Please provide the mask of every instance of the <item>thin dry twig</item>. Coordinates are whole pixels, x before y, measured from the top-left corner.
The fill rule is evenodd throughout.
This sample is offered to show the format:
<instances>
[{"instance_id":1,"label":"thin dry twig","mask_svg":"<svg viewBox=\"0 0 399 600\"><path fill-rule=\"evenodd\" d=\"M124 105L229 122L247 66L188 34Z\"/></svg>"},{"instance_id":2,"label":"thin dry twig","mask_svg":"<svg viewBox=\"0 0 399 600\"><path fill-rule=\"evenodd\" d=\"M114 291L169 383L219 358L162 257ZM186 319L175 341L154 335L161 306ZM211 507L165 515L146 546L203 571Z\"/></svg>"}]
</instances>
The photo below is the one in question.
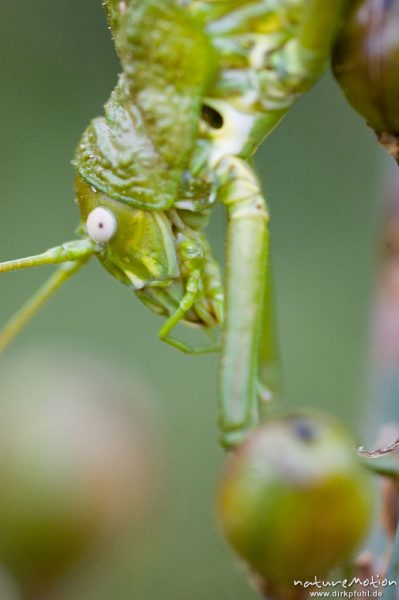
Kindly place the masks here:
<instances>
[{"instance_id":1,"label":"thin dry twig","mask_svg":"<svg viewBox=\"0 0 399 600\"><path fill-rule=\"evenodd\" d=\"M399 438L397 440L390 444L372 451L365 450L363 446L360 446L356 452L361 456L369 458L378 458L385 455L393 452L399 448Z\"/></svg>"}]
</instances>

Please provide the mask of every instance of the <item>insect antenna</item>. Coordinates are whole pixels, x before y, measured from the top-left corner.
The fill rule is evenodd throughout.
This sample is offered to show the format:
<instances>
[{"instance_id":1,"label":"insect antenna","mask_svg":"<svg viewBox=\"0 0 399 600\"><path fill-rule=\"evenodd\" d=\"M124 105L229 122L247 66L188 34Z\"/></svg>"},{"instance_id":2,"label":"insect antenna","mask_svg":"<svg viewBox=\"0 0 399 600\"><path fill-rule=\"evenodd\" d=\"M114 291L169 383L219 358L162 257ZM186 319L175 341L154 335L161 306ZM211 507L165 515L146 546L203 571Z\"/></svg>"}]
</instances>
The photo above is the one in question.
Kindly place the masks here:
<instances>
[{"instance_id":1,"label":"insect antenna","mask_svg":"<svg viewBox=\"0 0 399 600\"><path fill-rule=\"evenodd\" d=\"M51 249L41 254L11 261L0 263L0 274L26 268L31 268L48 264L62 264L50 277L7 322L0 332L0 353L4 350L7 346L54 293L87 262L92 255L98 251L98 245L89 240L76 240Z\"/></svg>"}]
</instances>

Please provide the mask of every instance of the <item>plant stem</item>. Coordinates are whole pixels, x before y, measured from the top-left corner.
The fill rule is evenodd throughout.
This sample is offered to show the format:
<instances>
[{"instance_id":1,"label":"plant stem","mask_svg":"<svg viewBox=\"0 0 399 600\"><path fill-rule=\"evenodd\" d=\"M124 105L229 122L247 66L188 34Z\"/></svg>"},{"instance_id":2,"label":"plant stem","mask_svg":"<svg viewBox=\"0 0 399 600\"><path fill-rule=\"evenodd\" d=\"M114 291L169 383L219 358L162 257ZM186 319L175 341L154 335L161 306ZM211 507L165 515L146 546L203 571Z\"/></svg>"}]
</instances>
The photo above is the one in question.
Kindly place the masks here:
<instances>
[{"instance_id":1,"label":"plant stem","mask_svg":"<svg viewBox=\"0 0 399 600\"><path fill-rule=\"evenodd\" d=\"M390 585L390 582L394 582L399 583L399 527L397 527L396 532L392 553L386 577L388 584L383 591L382 600L397 600L398 592L398 585Z\"/></svg>"},{"instance_id":2,"label":"plant stem","mask_svg":"<svg viewBox=\"0 0 399 600\"><path fill-rule=\"evenodd\" d=\"M372 459L364 459L360 462L364 467L374 474L379 476L393 478L391 479L399 480L399 464L397 464L392 461L386 461L376 462Z\"/></svg>"}]
</instances>

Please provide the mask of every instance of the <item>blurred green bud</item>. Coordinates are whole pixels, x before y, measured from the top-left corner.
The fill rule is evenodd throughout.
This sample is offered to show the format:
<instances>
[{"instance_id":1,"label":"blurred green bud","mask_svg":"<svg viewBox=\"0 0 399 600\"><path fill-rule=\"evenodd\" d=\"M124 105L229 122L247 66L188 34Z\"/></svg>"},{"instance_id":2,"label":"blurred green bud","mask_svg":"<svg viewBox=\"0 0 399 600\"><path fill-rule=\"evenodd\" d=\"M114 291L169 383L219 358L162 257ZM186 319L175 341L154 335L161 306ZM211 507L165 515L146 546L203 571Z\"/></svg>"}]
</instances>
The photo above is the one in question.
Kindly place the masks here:
<instances>
[{"instance_id":1,"label":"blurred green bud","mask_svg":"<svg viewBox=\"0 0 399 600\"><path fill-rule=\"evenodd\" d=\"M335 48L333 59L333 71L349 102L367 121L374 130L388 139L399 138L399 0L355 0L350 3L350 8L342 31Z\"/></svg>"},{"instance_id":2,"label":"blurred green bud","mask_svg":"<svg viewBox=\"0 0 399 600\"><path fill-rule=\"evenodd\" d=\"M288 416L269 422L254 432L230 457L220 485L218 500L218 510L223 531L233 548L246 562L252 571L271 586L294 588L294 580L313 581L315 577L323 577L336 565L349 558L367 532L372 514L372 491L369 476L359 464L352 441L337 423L325 417L305 413Z\"/></svg>"},{"instance_id":3,"label":"blurred green bud","mask_svg":"<svg viewBox=\"0 0 399 600\"><path fill-rule=\"evenodd\" d=\"M0 561L5 565L24 589L44 591L81 560L109 548L119 539L126 541L126 532L137 536L137 546L141 545L141 524L154 500L153 489L158 470L158 458L151 428L152 419L142 405L147 400L140 389L124 374L106 365L80 357L72 358L57 350L50 354L24 355L19 361L4 366L0 375Z\"/></svg>"}]
</instances>

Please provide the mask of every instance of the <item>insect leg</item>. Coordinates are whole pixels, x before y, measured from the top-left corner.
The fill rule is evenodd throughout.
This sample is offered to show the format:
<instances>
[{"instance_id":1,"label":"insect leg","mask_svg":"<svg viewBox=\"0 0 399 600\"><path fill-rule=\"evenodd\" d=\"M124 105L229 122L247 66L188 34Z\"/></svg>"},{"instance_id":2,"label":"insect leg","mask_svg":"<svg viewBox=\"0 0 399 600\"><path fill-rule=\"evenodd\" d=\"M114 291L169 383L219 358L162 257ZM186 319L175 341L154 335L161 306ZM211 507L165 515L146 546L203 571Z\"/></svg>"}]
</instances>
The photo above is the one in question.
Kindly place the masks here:
<instances>
[{"instance_id":1,"label":"insect leg","mask_svg":"<svg viewBox=\"0 0 399 600\"><path fill-rule=\"evenodd\" d=\"M205 265L204 274L204 280L205 294L211 305L213 313L218 323L223 323L224 317L224 290L219 265L213 257L210 257Z\"/></svg>"},{"instance_id":2,"label":"insect leg","mask_svg":"<svg viewBox=\"0 0 399 600\"><path fill-rule=\"evenodd\" d=\"M258 377L258 393L260 405L261 419L266 416L273 403L281 397L281 374L279 350L277 339L277 329L275 309L275 301L273 283L273 276L271 265L267 265L265 291L263 306L262 317L259 358Z\"/></svg>"},{"instance_id":3,"label":"insect leg","mask_svg":"<svg viewBox=\"0 0 399 600\"><path fill-rule=\"evenodd\" d=\"M73 275L83 266L96 250L96 246L89 240L76 240L51 249L39 255L11 261L0 263L0 273L8 272L19 269L28 268L49 264L53 264L64 263L25 304L22 308L13 315L0 332L0 351L1 353L17 334L38 311L47 300L56 292L59 287Z\"/></svg>"},{"instance_id":4,"label":"insect leg","mask_svg":"<svg viewBox=\"0 0 399 600\"><path fill-rule=\"evenodd\" d=\"M175 326L181 321L193 305L197 297L200 285L201 275L200 270L196 270L191 273L188 279L185 292L181 300L178 308L172 316L168 318L160 330L159 335L160 339L187 354L200 354L213 352L219 350L219 343L212 343L208 345L199 347L192 347L183 341L170 336L170 333Z\"/></svg>"},{"instance_id":5,"label":"insect leg","mask_svg":"<svg viewBox=\"0 0 399 600\"><path fill-rule=\"evenodd\" d=\"M220 366L219 401L219 423L222 433L222 444L227 447L233 446L241 441L258 420L257 382L261 325L268 252L268 211L256 177L250 166L244 160L231 156L226 156L216 166L219 183L218 199L228 208L229 218L227 241L226 274L226 312L223 331L223 342Z\"/></svg>"},{"instance_id":6,"label":"insect leg","mask_svg":"<svg viewBox=\"0 0 399 600\"><path fill-rule=\"evenodd\" d=\"M194 247L201 247L202 246L204 254L197 261L189 256L184 256L185 252L180 245L179 249L180 257L183 264L182 269L188 281L187 273L191 273L197 269L200 271L200 279L198 283L198 289L196 297L192 307L194 313L199 319L199 323L206 329L208 333L223 321L224 293L222 280L218 264L213 257L210 247L205 238L202 235L200 239L201 243L199 246L194 242ZM187 320L187 314L184 320Z\"/></svg>"},{"instance_id":7,"label":"insect leg","mask_svg":"<svg viewBox=\"0 0 399 600\"><path fill-rule=\"evenodd\" d=\"M331 48L337 33L338 28L350 3L350 0L310 0L304 4L304 11L299 38L299 46L300 50L299 57L303 67L310 75L317 76L322 72L323 68L331 53Z\"/></svg>"},{"instance_id":8,"label":"insect leg","mask_svg":"<svg viewBox=\"0 0 399 600\"><path fill-rule=\"evenodd\" d=\"M283 96L293 94L292 99L305 92L313 85L322 74L331 55L331 50L340 24L344 17L344 12L350 2L349 0L308 0L304 5L302 16L300 21L298 34L285 44L282 50L277 50L272 61L273 67L280 74L279 81L280 90Z\"/></svg>"},{"instance_id":9,"label":"insect leg","mask_svg":"<svg viewBox=\"0 0 399 600\"><path fill-rule=\"evenodd\" d=\"M156 288L146 287L140 290L135 290L135 294L140 300L145 305L151 310L156 313L163 316L167 316L174 313L177 309L179 305L179 301L173 296L169 290L158 287Z\"/></svg>"},{"instance_id":10,"label":"insect leg","mask_svg":"<svg viewBox=\"0 0 399 600\"><path fill-rule=\"evenodd\" d=\"M13 315L0 332L0 352L4 350L5 348L23 328L27 323L39 310L44 304L58 289L66 281L82 267L88 259L88 257L71 262L67 262L57 269L45 283L22 307L22 308Z\"/></svg>"}]
</instances>

